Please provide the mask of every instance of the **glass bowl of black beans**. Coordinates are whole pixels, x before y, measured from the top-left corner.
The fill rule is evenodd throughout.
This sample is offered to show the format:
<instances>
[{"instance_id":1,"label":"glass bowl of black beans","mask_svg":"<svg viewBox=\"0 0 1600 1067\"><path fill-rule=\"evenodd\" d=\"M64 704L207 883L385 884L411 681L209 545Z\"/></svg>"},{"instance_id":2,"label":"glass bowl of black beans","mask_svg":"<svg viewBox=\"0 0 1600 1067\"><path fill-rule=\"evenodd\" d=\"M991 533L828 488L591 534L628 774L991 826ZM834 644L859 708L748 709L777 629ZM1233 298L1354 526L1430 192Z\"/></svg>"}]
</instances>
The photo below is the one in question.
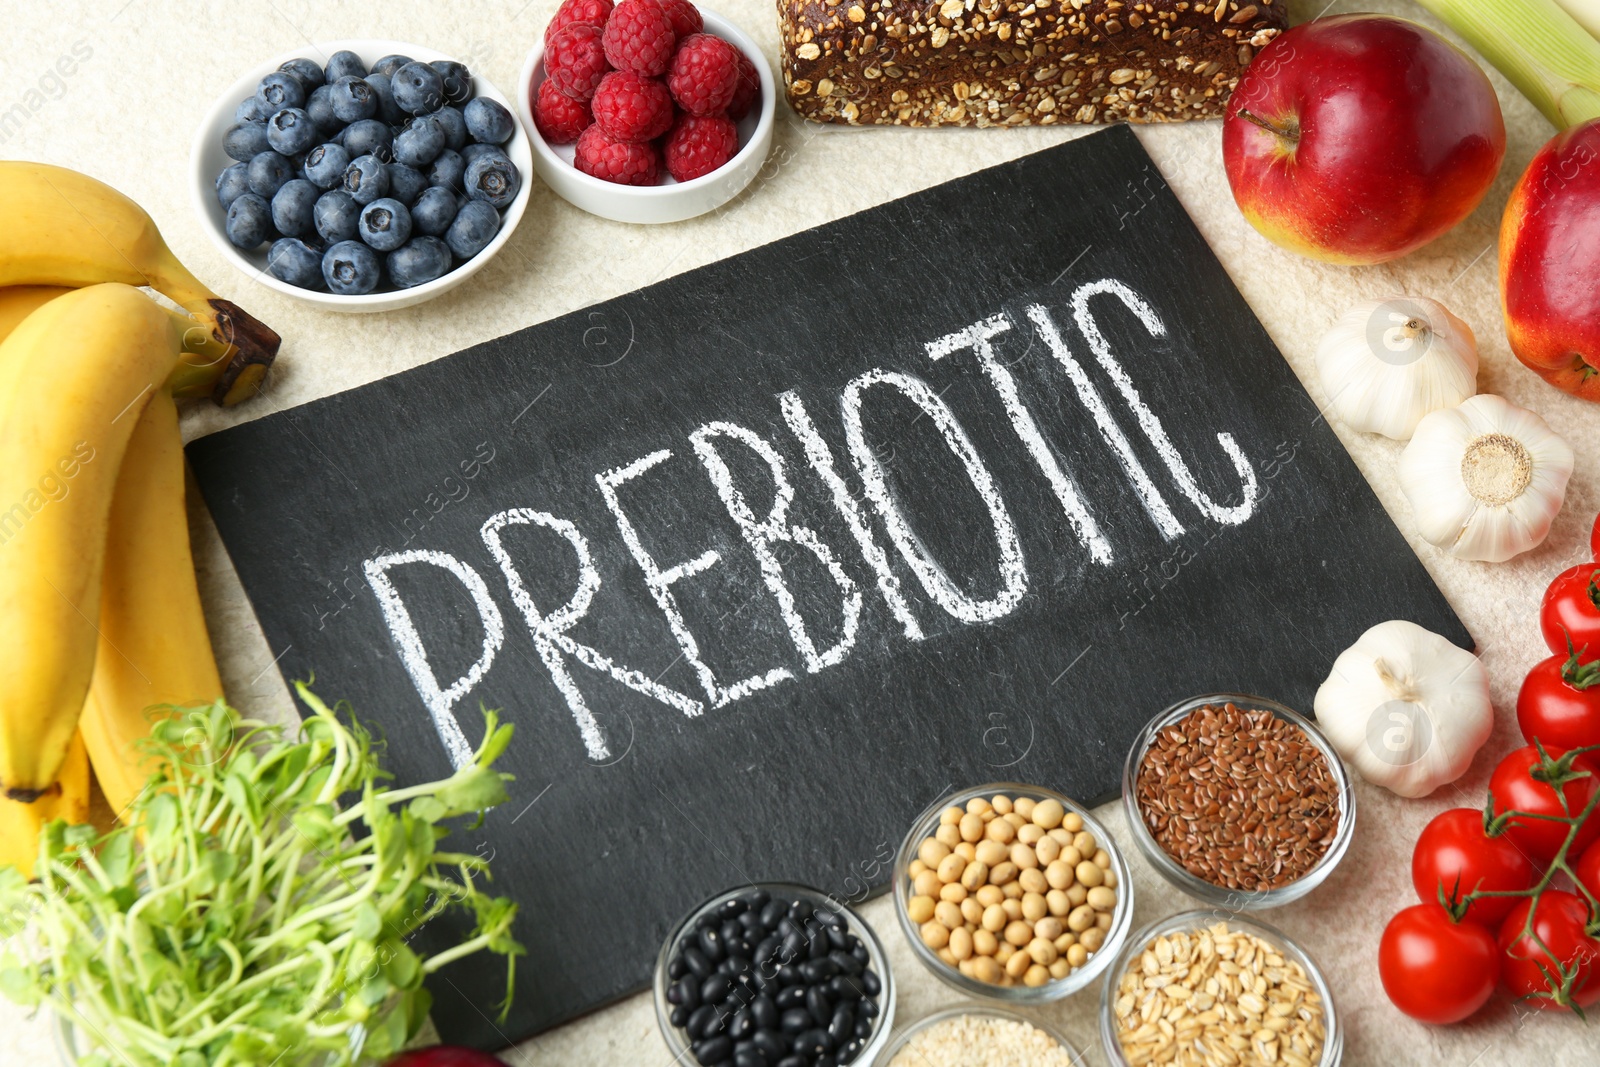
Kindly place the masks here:
<instances>
[{"instance_id":1,"label":"glass bowl of black beans","mask_svg":"<svg viewBox=\"0 0 1600 1067\"><path fill-rule=\"evenodd\" d=\"M884 949L870 927L845 905L817 890L793 884L769 883L740 887L716 895L692 911L671 931L659 955L654 978L654 1000L660 1031L678 1063L715 1067L841 1067L872 1064L891 1034L896 992Z\"/></svg>"}]
</instances>

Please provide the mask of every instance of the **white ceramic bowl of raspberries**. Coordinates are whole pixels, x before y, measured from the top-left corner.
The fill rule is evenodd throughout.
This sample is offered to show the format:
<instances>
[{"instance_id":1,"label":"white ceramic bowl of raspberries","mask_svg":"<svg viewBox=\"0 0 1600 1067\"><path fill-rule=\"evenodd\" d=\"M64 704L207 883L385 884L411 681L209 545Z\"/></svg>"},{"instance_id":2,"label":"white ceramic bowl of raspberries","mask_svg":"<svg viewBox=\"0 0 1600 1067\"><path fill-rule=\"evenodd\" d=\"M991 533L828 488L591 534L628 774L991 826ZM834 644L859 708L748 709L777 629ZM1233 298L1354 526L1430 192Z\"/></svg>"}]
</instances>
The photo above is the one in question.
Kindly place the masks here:
<instances>
[{"instance_id":1,"label":"white ceramic bowl of raspberries","mask_svg":"<svg viewBox=\"0 0 1600 1067\"><path fill-rule=\"evenodd\" d=\"M745 189L761 170L771 146L776 93L771 70L755 42L730 21L684 0L564 0L527 58L519 82L518 109L533 146L533 168L556 193L578 207L605 218L632 223L673 223L715 210Z\"/></svg>"},{"instance_id":2,"label":"white ceramic bowl of raspberries","mask_svg":"<svg viewBox=\"0 0 1600 1067\"><path fill-rule=\"evenodd\" d=\"M374 39L328 41L284 53L247 72L215 103L195 134L191 155L191 194L204 226L223 255L262 285L325 309L352 312L379 311L414 305L454 288L484 266L506 244L524 213L530 193L532 158L529 141L509 100L489 83L436 50L405 42Z\"/></svg>"}]
</instances>

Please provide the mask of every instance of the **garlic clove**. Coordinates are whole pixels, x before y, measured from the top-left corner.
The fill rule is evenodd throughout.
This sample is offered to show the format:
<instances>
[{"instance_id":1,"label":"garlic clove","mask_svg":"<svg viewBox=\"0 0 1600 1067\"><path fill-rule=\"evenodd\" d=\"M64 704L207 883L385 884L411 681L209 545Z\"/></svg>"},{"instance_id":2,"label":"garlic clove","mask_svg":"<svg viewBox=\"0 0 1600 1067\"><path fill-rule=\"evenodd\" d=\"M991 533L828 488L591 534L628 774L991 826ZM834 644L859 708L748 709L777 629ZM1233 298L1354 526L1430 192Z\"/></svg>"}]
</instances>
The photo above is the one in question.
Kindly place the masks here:
<instances>
[{"instance_id":1,"label":"garlic clove","mask_svg":"<svg viewBox=\"0 0 1600 1067\"><path fill-rule=\"evenodd\" d=\"M1409 440L1420 420L1433 411L1454 406L1475 393L1479 357L1471 328L1441 304L1425 298L1395 297L1362 302L1340 316L1319 343L1316 359L1322 385L1338 418L1354 429L1380 433L1398 440Z\"/></svg>"},{"instance_id":2,"label":"garlic clove","mask_svg":"<svg viewBox=\"0 0 1600 1067\"><path fill-rule=\"evenodd\" d=\"M1492 395L1479 395L1454 408L1435 411L1421 421L1399 462L1399 477L1423 539L1460 558L1500 563L1543 542L1561 505L1574 463L1573 450L1535 413Z\"/></svg>"}]
</instances>

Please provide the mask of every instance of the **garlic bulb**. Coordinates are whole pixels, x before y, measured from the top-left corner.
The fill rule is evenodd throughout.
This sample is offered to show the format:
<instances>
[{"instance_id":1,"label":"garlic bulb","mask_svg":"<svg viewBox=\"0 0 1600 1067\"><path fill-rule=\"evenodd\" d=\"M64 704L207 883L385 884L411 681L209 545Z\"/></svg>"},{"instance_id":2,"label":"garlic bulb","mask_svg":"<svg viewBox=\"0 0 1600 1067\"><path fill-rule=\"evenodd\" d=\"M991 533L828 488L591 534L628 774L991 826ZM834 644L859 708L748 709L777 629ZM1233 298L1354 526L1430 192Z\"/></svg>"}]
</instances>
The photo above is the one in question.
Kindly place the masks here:
<instances>
[{"instance_id":1,"label":"garlic bulb","mask_svg":"<svg viewBox=\"0 0 1600 1067\"><path fill-rule=\"evenodd\" d=\"M1314 698L1317 723L1334 747L1366 780L1406 797L1420 797L1461 776L1491 734L1494 716L1486 671L1477 657L1436 634L1407 620L1392 620L1370 628L1340 656Z\"/></svg>"},{"instance_id":2,"label":"garlic bulb","mask_svg":"<svg viewBox=\"0 0 1600 1067\"><path fill-rule=\"evenodd\" d=\"M1461 559L1502 562L1543 542L1560 507L1574 464L1574 452L1538 415L1489 393L1470 398L1457 407L1433 412L1419 424L1398 465L1399 480L1424 539Z\"/></svg>"},{"instance_id":3,"label":"garlic bulb","mask_svg":"<svg viewBox=\"0 0 1600 1067\"><path fill-rule=\"evenodd\" d=\"M1319 343L1316 358L1321 384L1339 418L1353 429L1374 432L1399 440L1409 440L1420 420L1432 411L1455 406L1476 392L1478 355L1474 336L1469 326L1437 302L1426 298L1396 297L1362 302L1340 316Z\"/></svg>"}]
</instances>

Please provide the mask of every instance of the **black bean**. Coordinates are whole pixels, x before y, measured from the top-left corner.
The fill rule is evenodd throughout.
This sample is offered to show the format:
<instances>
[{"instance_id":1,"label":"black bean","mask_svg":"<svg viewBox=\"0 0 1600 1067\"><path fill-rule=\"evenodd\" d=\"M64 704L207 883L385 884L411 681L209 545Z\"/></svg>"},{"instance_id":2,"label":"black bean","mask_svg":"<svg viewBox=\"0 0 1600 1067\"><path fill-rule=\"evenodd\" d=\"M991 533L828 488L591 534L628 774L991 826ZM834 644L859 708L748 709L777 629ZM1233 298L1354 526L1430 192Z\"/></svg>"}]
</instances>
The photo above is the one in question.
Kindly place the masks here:
<instances>
[{"instance_id":1,"label":"black bean","mask_svg":"<svg viewBox=\"0 0 1600 1067\"><path fill-rule=\"evenodd\" d=\"M758 912L771 900L770 893L763 889L757 889L742 895L739 899L743 900L750 910Z\"/></svg>"},{"instance_id":2,"label":"black bean","mask_svg":"<svg viewBox=\"0 0 1600 1067\"><path fill-rule=\"evenodd\" d=\"M701 928L697 935L696 941L698 947L708 960L714 963L724 958L725 952L723 941L720 931L713 927L706 926Z\"/></svg>"},{"instance_id":3,"label":"black bean","mask_svg":"<svg viewBox=\"0 0 1600 1067\"><path fill-rule=\"evenodd\" d=\"M668 971L669 978L675 980L683 977L688 972L688 966L681 952L673 958L669 964Z\"/></svg>"},{"instance_id":4,"label":"black bean","mask_svg":"<svg viewBox=\"0 0 1600 1067\"><path fill-rule=\"evenodd\" d=\"M699 1063L707 1067L727 1061L732 1055L732 1043L726 1035L718 1035L694 1043L691 1047L691 1051Z\"/></svg>"},{"instance_id":5,"label":"black bean","mask_svg":"<svg viewBox=\"0 0 1600 1067\"><path fill-rule=\"evenodd\" d=\"M771 1028L763 1028L755 1032L751 1039L751 1043L762 1050L770 1060L778 1060L789 1054L791 1043L787 1037L777 1030L775 1026Z\"/></svg>"},{"instance_id":6,"label":"black bean","mask_svg":"<svg viewBox=\"0 0 1600 1067\"><path fill-rule=\"evenodd\" d=\"M699 1006L700 1000L696 983L690 979L675 981L669 988L666 997L669 1003L686 1007L691 1010Z\"/></svg>"},{"instance_id":7,"label":"black bean","mask_svg":"<svg viewBox=\"0 0 1600 1067\"><path fill-rule=\"evenodd\" d=\"M880 1009L878 1002L874 999L865 999L856 1009L859 1015L869 1019L874 1018L878 1015Z\"/></svg>"},{"instance_id":8,"label":"black bean","mask_svg":"<svg viewBox=\"0 0 1600 1067\"><path fill-rule=\"evenodd\" d=\"M818 922L830 927L843 925L844 921L841 914L827 907L819 907L814 909L813 913Z\"/></svg>"},{"instance_id":9,"label":"black bean","mask_svg":"<svg viewBox=\"0 0 1600 1067\"><path fill-rule=\"evenodd\" d=\"M796 899L788 905L788 915L797 922L802 922L813 914L814 910L813 906L809 901L802 899Z\"/></svg>"},{"instance_id":10,"label":"black bean","mask_svg":"<svg viewBox=\"0 0 1600 1067\"><path fill-rule=\"evenodd\" d=\"M855 1035L855 1020L854 1013L848 1005L841 1005L836 1010L827 1026L827 1030L836 1047L841 1047Z\"/></svg>"},{"instance_id":11,"label":"black bean","mask_svg":"<svg viewBox=\"0 0 1600 1067\"><path fill-rule=\"evenodd\" d=\"M717 909L718 916L725 920L735 918L748 909L748 904L738 897L724 902Z\"/></svg>"},{"instance_id":12,"label":"black bean","mask_svg":"<svg viewBox=\"0 0 1600 1067\"><path fill-rule=\"evenodd\" d=\"M672 1010L669 1019L671 1023L674 1027L682 1027L686 1024L689 1014L689 1009L680 1006Z\"/></svg>"},{"instance_id":13,"label":"black bean","mask_svg":"<svg viewBox=\"0 0 1600 1067\"><path fill-rule=\"evenodd\" d=\"M741 913L738 917L738 921L747 935L760 929L760 918L759 913L747 910Z\"/></svg>"},{"instance_id":14,"label":"black bean","mask_svg":"<svg viewBox=\"0 0 1600 1067\"><path fill-rule=\"evenodd\" d=\"M769 1067L769 1059L765 1052L752 1044L745 1043L735 1048L733 1062L734 1067Z\"/></svg>"},{"instance_id":15,"label":"black bean","mask_svg":"<svg viewBox=\"0 0 1600 1067\"><path fill-rule=\"evenodd\" d=\"M798 967L793 965L786 965L779 968L776 976L780 985L787 987L798 985L804 981L802 973Z\"/></svg>"},{"instance_id":16,"label":"black bean","mask_svg":"<svg viewBox=\"0 0 1600 1067\"><path fill-rule=\"evenodd\" d=\"M849 948L849 936L846 929L840 925L828 925L825 930L832 949L847 953Z\"/></svg>"},{"instance_id":17,"label":"black bean","mask_svg":"<svg viewBox=\"0 0 1600 1067\"><path fill-rule=\"evenodd\" d=\"M813 1067L837 1067L838 1062L834 1056L828 1055L824 1055L815 1060Z\"/></svg>"},{"instance_id":18,"label":"black bean","mask_svg":"<svg viewBox=\"0 0 1600 1067\"><path fill-rule=\"evenodd\" d=\"M873 1019L864 1016L856 1020L854 1032L856 1037L864 1040L870 1036L876 1023Z\"/></svg>"},{"instance_id":19,"label":"black bean","mask_svg":"<svg viewBox=\"0 0 1600 1067\"><path fill-rule=\"evenodd\" d=\"M784 963L791 963L801 958L806 951L807 947L803 934L798 930L791 929L784 937L777 957Z\"/></svg>"},{"instance_id":20,"label":"black bean","mask_svg":"<svg viewBox=\"0 0 1600 1067\"><path fill-rule=\"evenodd\" d=\"M837 1000L846 1001L861 999L865 992L847 975L837 975L830 979L827 984L828 993Z\"/></svg>"},{"instance_id":21,"label":"black bean","mask_svg":"<svg viewBox=\"0 0 1600 1067\"><path fill-rule=\"evenodd\" d=\"M865 945L857 939L852 938L853 942L850 950L852 955L857 959L865 966L870 962L870 955Z\"/></svg>"},{"instance_id":22,"label":"black bean","mask_svg":"<svg viewBox=\"0 0 1600 1067\"><path fill-rule=\"evenodd\" d=\"M798 1034L794 1040L794 1052L814 1062L818 1058L832 1051L832 1041L825 1030L819 1029L808 1029Z\"/></svg>"},{"instance_id":23,"label":"black bean","mask_svg":"<svg viewBox=\"0 0 1600 1067\"><path fill-rule=\"evenodd\" d=\"M714 963L705 956L698 948L692 946L684 949L682 955L689 972L698 978L703 979L710 976L714 970Z\"/></svg>"},{"instance_id":24,"label":"black bean","mask_svg":"<svg viewBox=\"0 0 1600 1067\"><path fill-rule=\"evenodd\" d=\"M692 1011L685 1025L686 1030L691 1040L702 1038L720 1031L721 1027L716 1007L709 1004L703 1004L698 1008Z\"/></svg>"},{"instance_id":25,"label":"black bean","mask_svg":"<svg viewBox=\"0 0 1600 1067\"><path fill-rule=\"evenodd\" d=\"M759 964L763 964L773 959L782 943L782 938L776 934L768 934L764 939L760 941L753 951L752 958Z\"/></svg>"},{"instance_id":26,"label":"black bean","mask_svg":"<svg viewBox=\"0 0 1600 1067\"><path fill-rule=\"evenodd\" d=\"M808 930L808 957L813 960L825 958L831 950L831 944L823 928L814 926Z\"/></svg>"},{"instance_id":27,"label":"black bean","mask_svg":"<svg viewBox=\"0 0 1600 1067\"><path fill-rule=\"evenodd\" d=\"M722 940L725 946L731 942L743 940L743 929L736 919L729 918L720 924L719 931Z\"/></svg>"},{"instance_id":28,"label":"black bean","mask_svg":"<svg viewBox=\"0 0 1600 1067\"><path fill-rule=\"evenodd\" d=\"M736 1041L744 1041L757 1029L753 1015L747 1008L737 1012L730 1021L727 1031L729 1037Z\"/></svg>"},{"instance_id":29,"label":"black bean","mask_svg":"<svg viewBox=\"0 0 1600 1067\"><path fill-rule=\"evenodd\" d=\"M701 984L700 995L702 1003L713 1003L726 998L732 989L732 981L728 976L718 973L709 977Z\"/></svg>"},{"instance_id":30,"label":"black bean","mask_svg":"<svg viewBox=\"0 0 1600 1067\"><path fill-rule=\"evenodd\" d=\"M859 974L863 968L862 964L846 951L835 950L829 953L828 957L837 967L837 973L851 975Z\"/></svg>"},{"instance_id":31,"label":"black bean","mask_svg":"<svg viewBox=\"0 0 1600 1067\"><path fill-rule=\"evenodd\" d=\"M839 973L839 968L837 964L826 956L814 958L800 964L799 969L803 978L807 983L814 984L822 983Z\"/></svg>"},{"instance_id":32,"label":"black bean","mask_svg":"<svg viewBox=\"0 0 1600 1067\"><path fill-rule=\"evenodd\" d=\"M803 1008L805 1002L806 988L802 986L792 986L782 990L776 998L775 1005L780 1012L785 1012L795 1008Z\"/></svg>"},{"instance_id":33,"label":"black bean","mask_svg":"<svg viewBox=\"0 0 1600 1067\"><path fill-rule=\"evenodd\" d=\"M805 1005L818 1026L826 1027L833 1016L833 1006L824 989L818 986L812 986L806 990Z\"/></svg>"},{"instance_id":34,"label":"black bean","mask_svg":"<svg viewBox=\"0 0 1600 1067\"><path fill-rule=\"evenodd\" d=\"M763 907L761 913L761 921L764 928L770 931L776 930L783 917L787 914L788 906L784 901L772 900Z\"/></svg>"},{"instance_id":35,"label":"black bean","mask_svg":"<svg viewBox=\"0 0 1600 1067\"><path fill-rule=\"evenodd\" d=\"M751 1003L750 1009L756 1027L760 1029L771 1029L779 1026L779 1013L772 998L765 995L757 996Z\"/></svg>"},{"instance_id":36,"label":"black bean","mask_svg":"<svg viewBox=\"0 0 1600 1067\"><path fill-rule=\"evenodd\" d=\"M860 974L860 981L867 995L875 998L882 990L881 980L869 967Z\"/></svg>"},{"instance_id":37,"label":"black bean","mask_svg":"<svg viewBox=\"0 0 1600 1067\"><path fill-rule=\"evenodd\" d=\"M865 1044L860 1035L845 1044L837 1051L836 1058L838 1064L845 1065L852 1063L859 1055Z\"/></svg>"},{"instance_id":38,"label":"black bean","mask_svg":"<svg viewBox=\"0 0 1600 1067\"><path fill-rule=\"evenodd\" d=\"M797 1055L790 1055L777 1062L776 1067L813 1067L803 1056Z\"/></svg>"}]
</instances>

